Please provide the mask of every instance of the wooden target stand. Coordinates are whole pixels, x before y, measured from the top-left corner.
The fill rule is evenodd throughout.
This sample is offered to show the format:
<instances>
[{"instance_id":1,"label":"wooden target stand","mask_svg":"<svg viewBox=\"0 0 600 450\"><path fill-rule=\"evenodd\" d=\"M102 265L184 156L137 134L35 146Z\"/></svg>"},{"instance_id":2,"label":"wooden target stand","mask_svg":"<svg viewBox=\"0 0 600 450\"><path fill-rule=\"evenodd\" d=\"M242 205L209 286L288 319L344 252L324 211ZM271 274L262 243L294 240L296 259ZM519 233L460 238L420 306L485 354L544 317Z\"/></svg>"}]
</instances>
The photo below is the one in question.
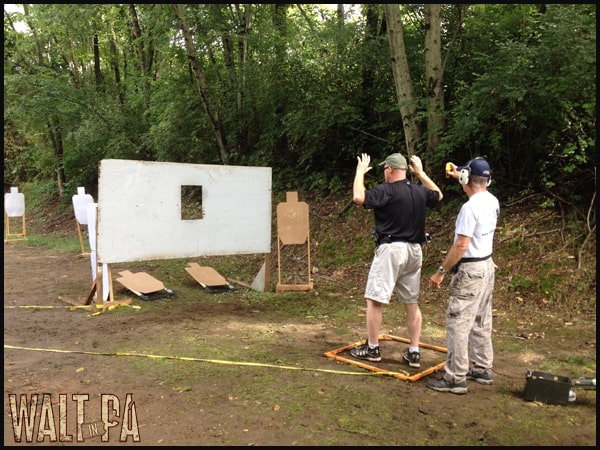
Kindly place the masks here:
<instances>
[{"instance_id":1,"label":"wooden target stand","mask_svg":"<svg viewBox=\"0 0 600 450\"><path fill-rule=\"evenodd\" d=\"M121 305L129 305L133 302L131 298L127 298L123 300L115 300L113 284L112 270L110 265L96 262L95 266L95 276L88 293L86 297L81 300L74 300L60 296L59 300L72 305L79 306L89 306L90 311L95 308L104 309L109 309L114 306ZM94 217L92 221L88 220L88 233L95 236L97 232L96 226L97 220L97 210L94 210L93 216L88 217ZM108 290L109 290L106 301L104 299L103 285L104 275L104 269L106 269ZM90 258L96 258L96 247L97 237L92 244L90 239ZM83 209L75 208L76 214L76 221L78 225L78 231L79 227L80 219L83 223ZM87 214L87 207L93 205L93 201L86 201L86 216ZM80 236L80 242L83 250L84 249L81 233ZM82 205L76 205L75 198L78 196L74 196L74 207ZM83 197L83 191L80 191L80 197ZM83 253L77 257L83 257ZM86 197L92 198L88 194ZM79 212L80 217L77 218Z\"/></svg>"},{"instance_id":2,"label":"wooden target stand","mask_svg":"<svg viewBox=\"0 0 600 450\"><path fill-rule=\"evenodd\" d=\"M108 283L109 293L106 301L103 300L104 297L103 292L103 264L98 264L96 271L96 278L93 282L87 297L84 299L84 305L91 305L93 301L98 308L108 308L120 304L129 305L133 302L131 298L127 298L123 300L114 300L114 292L112 276L112 272L110 264L105 264L108 272ZM96 301L93 300L96 295Z\"/></svg>"},{"instance_id":3,"label":"wooden target stand","mask_svg":"<svg viewBox=\"0 0 600 450\"><path fill-rule=\"evenodd\" d=\"M7 242L17 241L28 240L26 234L26 230L25 213L21 216L22 220L21 228L20 232L11 233L10 226L10 222L11 216L5 213L5 234L4 241Z\"/></svg>"},{"instance_id":4,"label":"wooden target stand","mask_svg":"<svg viewBox=\"0 0 600 450\"><path fill-rule=\"evenodd\" d=\"M313 284L311 278L310 251L309 212L308 204L298 201L298 196L297 192L286 192L286 198L287 202L280 203L277 207L277 236L278 272L278 282L276 287L276 291L309 291L313 289ZM283 245L302 245L307 243L307 278L305 284L282 284L281 277L281 250Z\"/></svg>"},{"instance_id":5,"label":"wooden target stand","mask_svg":"<svg viewBox=\"0 0 600 450\"><path fill-rule=\"evenodd\" d=\"M77 255L77 258L81 258L85 257L90 256L90 252L85 250L81 225L77 219L76 218L76 222L78 233L80 244L81 250L81 254Z\"/></svg>"},{"instance_id":6,"label":"wooden target stand","mask_svg":"<svg viewBox=\"0 0 600 450\"><path fill-rule=\"evenodd\" d=\"M5 230L5 234L4 239L5 243L15 241L27 240L26 233L25 208L25 201L24 194L19 192L17 187L11 187L9 192L4 194ZM11 217L16 218L21 217L22 221L20 232L11 232L10 227Z\"/></svg>"},{"instance_id":7,"label":"wooden target stand","mask_svg":"<svg viewBox=\"0 0 600 450\"><path fill-rule=\"evenodd\" d=\"M404 380L413 382L442 369L445 364L445 360L435 365L413 375L408 374L408 372L401 373L399 372L392 372L360 361L356 359L350 359L338 355L341 353L350 350L366 343L366 339L361 341L351 344L345 346L325 353L324 356L334 360L344 362L359 367L375 372L384 373L387 375ZM380 334L378 340L391 341L395 341L410 344L410 340L408 339L385 334ZM419 342L419 346L423 348L445 353L447 353L447 348Z\"/></svg>"},{"instance_id":8,"label":"wooden target stand","mask_svg":"<svg viewBox=\"0 0 600 450\"><path fill-rule=\"evenodd\" d=\"M77 194L73 195L72 200L75 216L76 225L81 249L81 254L76 257L79 258L90 256L91 252L85 250L84 242L81 225L86 225L89 233L90 229L88 225L89 218L87 216L87 208L89 205L94 203L93 197L89 194L85 194L85 187L77 187Z\"/></svg>"},{"instance_id":9,"label":"wooden target stand","mask_svg":"<svg viewBox=\"0 0 600 450\"><path fill-rule=\"evenodd\" d=\"M89 307L89 310L100 309L109 309L114 306L121 305L131 305L132 301L131 297L123 300L114 300L114 295L112 277L110 267L107 263L108 270L109 290L109 294L106 301L103 301L102 282L98 283L97 280L102 280L103 274L102 264L98 264L97 275L91 286L87 296L83 300L83 302L60 296L59 300L74 306L84 306Z\"/></svg>"}]
</instances>

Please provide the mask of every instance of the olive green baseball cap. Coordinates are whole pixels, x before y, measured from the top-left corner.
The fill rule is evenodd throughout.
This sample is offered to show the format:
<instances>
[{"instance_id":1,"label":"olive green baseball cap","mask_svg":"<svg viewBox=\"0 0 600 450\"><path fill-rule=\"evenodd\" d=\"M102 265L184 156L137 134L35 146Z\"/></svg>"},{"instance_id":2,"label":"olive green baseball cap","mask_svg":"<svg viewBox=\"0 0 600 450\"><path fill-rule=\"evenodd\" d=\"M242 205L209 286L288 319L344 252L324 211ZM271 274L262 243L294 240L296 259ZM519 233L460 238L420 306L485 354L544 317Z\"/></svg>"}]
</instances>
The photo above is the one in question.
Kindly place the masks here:
<instances>
[{"instance_id":1,"label":"olive green baseball cap","mask_svg":"<svg viewBox=\"0 0 600 450\"><path fill-rule=\"evenodd\" d=\"M381 166L386 164L390 167L396 169L407 169L407 162L405 158L402 154L398 153L393 153L388 156L383 162L379 164Z\"/></svg>"}]
</instances>

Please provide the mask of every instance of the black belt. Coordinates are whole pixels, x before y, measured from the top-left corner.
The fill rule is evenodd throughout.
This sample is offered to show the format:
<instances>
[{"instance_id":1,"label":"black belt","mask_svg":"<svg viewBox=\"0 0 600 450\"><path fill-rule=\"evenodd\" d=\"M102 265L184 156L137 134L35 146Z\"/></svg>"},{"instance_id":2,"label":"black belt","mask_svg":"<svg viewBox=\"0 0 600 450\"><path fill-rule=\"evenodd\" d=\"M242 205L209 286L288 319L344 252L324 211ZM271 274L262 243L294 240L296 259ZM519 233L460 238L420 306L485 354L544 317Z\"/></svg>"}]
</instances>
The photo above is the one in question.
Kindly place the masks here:
<instances>
[{"instance_id":1,"label":"black belt","mask_svg":"<svg viewBox=\"0 0 600 450\"><path fill-rule=\"evenodd\" d=\"M449 271L453 274L457 272L459 267L462 263L477 262L484 261L490 258L493 255L488 255L488 256L476 258L477 257L469 257L463 258Z\"/></svg>"},{"instance_id":2,"label":"black belt","mask_svg":"<svg viewBox=\"0 0 600 450\"><path fill-rule=\"evenodd\" d=\"M404 242L414 244L420 244L422 243L410 241L406 239L395 237L391 235L387 235L379 234L374 229L371 233L371 236L375 242L377 246L388 243L397 242Z\"/></svg>"},{"instance_id":3,"label":"black belt","mask_svg":"<svg viewBox=\"0 0 600 450\"><path fill-rule=\"evenodd\" d=\"M418 242L412 242L405 239L402 239L390 237L385 236L378 240L378 245L389 243L398 242L403 242L412 244L416 244Z\"/></svg>"},{"instance_id":4,"label":"black belt","mask_svg":"<svg viewBox=\"0 0 600 450\"><path fill-rule=\"evenodd\" d=\"M490 253L490 255L483 257L470 257L462 258L459 262L459 263L463 263L476 262L484 261L490 258L492 256Z\"/></svg>"}]
</instances>

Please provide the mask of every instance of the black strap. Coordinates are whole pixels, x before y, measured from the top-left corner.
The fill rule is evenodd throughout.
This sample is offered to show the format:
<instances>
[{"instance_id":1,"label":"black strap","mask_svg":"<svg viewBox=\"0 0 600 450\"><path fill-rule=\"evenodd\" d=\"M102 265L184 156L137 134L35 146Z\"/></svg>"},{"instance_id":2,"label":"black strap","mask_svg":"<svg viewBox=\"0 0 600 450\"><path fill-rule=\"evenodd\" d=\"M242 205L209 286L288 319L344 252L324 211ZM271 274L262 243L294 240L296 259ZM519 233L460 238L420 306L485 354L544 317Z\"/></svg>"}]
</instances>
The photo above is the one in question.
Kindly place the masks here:
<instances>
[{"instance_id":1,"label":"black strap","mask_svg":"<svg viewBox=\"0 0 600 450\"><path fill-rule=\"evenodd\" d=\"M463 258L459 261L460 263L477 262L484 261L490 258L492 256L490 253L490 255L483 257L471 257Z\"/></svg>"},{"instance_id":2,"label":"black strap","mask_svg":"<svg viewBox=\"0 0 600 450\"><path fill-rule=\"evenodd\" d=\"M389 235L379 235L378 239L377 240L377 245L396 242L403 242L413 244L418 242L412 242L405 239L399 238L394 238L393 236Z\"/></svg>"}]
</instances>

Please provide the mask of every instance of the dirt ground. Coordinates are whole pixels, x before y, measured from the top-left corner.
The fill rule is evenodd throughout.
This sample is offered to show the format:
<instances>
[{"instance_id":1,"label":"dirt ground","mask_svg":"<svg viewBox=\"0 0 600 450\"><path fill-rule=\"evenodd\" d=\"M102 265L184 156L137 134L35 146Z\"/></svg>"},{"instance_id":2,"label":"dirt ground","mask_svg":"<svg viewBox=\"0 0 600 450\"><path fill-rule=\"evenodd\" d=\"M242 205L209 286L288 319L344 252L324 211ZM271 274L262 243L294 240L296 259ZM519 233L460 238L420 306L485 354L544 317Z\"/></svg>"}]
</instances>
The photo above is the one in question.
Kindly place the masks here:
<instances>
[{"instance_id":1,"label":"dirt ground","mask_svg":"<svg viewBox=\"0 0 600 450\"><path fill-rule=\"evenodd\" d=\"M4 243L4 445L460 445L596 445L596 391L577 389L577 400L564 406L522 400L526 370L539 367L548 359L595 359L595 320L562 325L552 320L547 328L509 329L509 319L500 314L495 320L495 350L494 386L484 386L471 382L467 396L435 392L425 387L429 377L413 382L371 372L324 357L324 352L342 347L364 333L364 307L362 297L356 294L356 319L343 330L327 321L277 315L276 307L252 305L242 291L205 296L194 302L174 298L167 301L145 302L135 298L131 305L96 314L99 310L72 308L59 298L84 299L91 279L89 259L24 244ZM383 367L390 371L409 370L401 361L402 344L382 342ZM428 326L443 329L443 306L422 304ZM235 361L218 349L226 345L242 347ZM165 355L181 355L190 359L173 360L147 355L151 347ZM443 361L441 355L426 351L422 356L428 363ZM252 354L258 354L273 364L252 364ZM389 330L402 336L401 322L398 329ZM266 339L275 334L277 345ZM443 334L435 339L443 346Z\"/></svg>"}]
</instances>

